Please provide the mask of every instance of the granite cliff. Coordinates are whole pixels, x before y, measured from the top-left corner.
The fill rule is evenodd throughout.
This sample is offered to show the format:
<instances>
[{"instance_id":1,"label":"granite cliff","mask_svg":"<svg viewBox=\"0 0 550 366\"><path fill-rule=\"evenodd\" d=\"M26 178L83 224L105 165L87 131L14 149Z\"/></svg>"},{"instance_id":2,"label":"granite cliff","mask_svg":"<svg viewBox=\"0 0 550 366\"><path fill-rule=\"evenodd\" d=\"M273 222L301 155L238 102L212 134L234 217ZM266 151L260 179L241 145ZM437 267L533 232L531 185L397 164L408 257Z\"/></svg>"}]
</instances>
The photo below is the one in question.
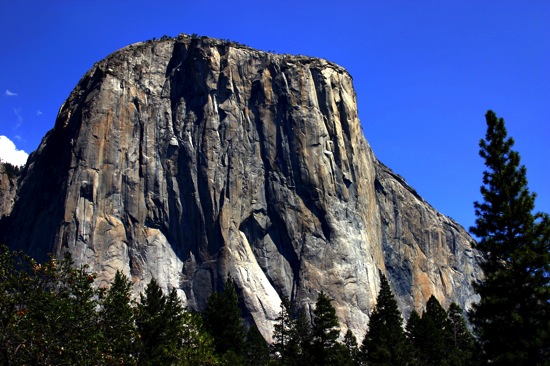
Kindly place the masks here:
<instances>
[{"instance_id":1,"label":"granite cliff","mask_svg":"<svg viewBox=\"0 0 550 366\"><path fill-rule=\"evenodd\" d=\"M11 165L7 166L0 160L0 219L5 216L10 214L13 206L17 187L18 172L13 170L14 166Z\"/></svg>"},{"instance_id":2,"label":"granite cliff","mask_svg":"<svg viewBox=\"0 0 550 366\"><path fill-rule=\"evenodd\" d=\"M343 329L350 328L362 339L377 295L380 271L387 274L404 314L421 307L433 293L446 306L453 300L466 307L475 298L470 284L480 273L469 235L455 222L437 212L397 175L377 160L364 137L358 117L352 78L344 69L323 59L267 53L229 42L181 35L177 38L133 44L110 55L87 71L60 110L55 124L26 164L11 215L2 221L2 240L38 258L70 251L77 263L88 263L99 275L100 284L108 284L117 269L130 276L138 291L154 276L165 289L176 288L188 307L202 310L211 292L222 287L228 272L235 280L249 316L269 340L282 295L289 296L297 306L309 312L321 289L332 298Z\"/></svg>"}]
</instances>

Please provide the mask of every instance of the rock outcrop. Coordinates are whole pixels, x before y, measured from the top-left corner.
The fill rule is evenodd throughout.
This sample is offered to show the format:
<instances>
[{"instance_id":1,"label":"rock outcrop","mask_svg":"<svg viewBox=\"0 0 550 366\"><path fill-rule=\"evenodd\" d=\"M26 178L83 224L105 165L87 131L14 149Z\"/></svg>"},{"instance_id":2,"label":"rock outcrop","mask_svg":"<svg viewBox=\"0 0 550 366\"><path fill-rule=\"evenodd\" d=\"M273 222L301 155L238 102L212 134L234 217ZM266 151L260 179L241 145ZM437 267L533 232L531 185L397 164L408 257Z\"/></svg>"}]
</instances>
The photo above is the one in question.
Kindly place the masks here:
<instances>
[{"instance_id":1,"label":"rock outcrop","mask_svg":"<svg viewBox=\"0 0 550 366\"><path fill-rule=\"evenodd\" d=\"M477 264L481 258L478 252L471 248L472 239L468 237L463 228L454 221L438 212L419 196L413 188L407 185L403 178L378 161L375 187L382 223L382 244L387 275L391 280L392 289L402 310L422 309L432 294L442 303L448 305L453 301L467 307L474 299L472 292L471 283L481 275Z\"/></svg>"},{"instance_id":2,"label":"rock outcrop","mask_svg":"<svg viewBox=\"0 0 550 366\"><path fill-rule=\"evenodd\" d=\"M321 289L331 296L342 326L362 337L377 296L380 272L387 273L404 314L422 306L432 293L445 304L453 300L466 307L475 298L469 282L480 274L469 235L455 222L434 210L399 177L377 161L361 130L352 79L344 69L326 60L261 52L229 42L180 35L177 39L144 42L126 47L105 58L87 72L61 108L54 127L30 157L12 213L2 224L3 239L37 257L70 251L77 263L88 263L105 285L119 269L129 276L140 291L154 276L165 289L176 288L188 307L202 309L212 291L221 289L228 273L234 278L250 317L268 340L283 296L289 296L297 306L310 312Z\"/></svg>"},{"instance_id":3,"label":"rock outcrop","mask_svg":"<svg viewBox=\"0 0 550 366\"><path fill-rule=\"evenodd\" d=\"M13 166L9 166L7 169L3 162L0 159L0 218L10 214L13 206L16 193L17 185L18 172L13 170Z\"/></svg>"}]
</instances>

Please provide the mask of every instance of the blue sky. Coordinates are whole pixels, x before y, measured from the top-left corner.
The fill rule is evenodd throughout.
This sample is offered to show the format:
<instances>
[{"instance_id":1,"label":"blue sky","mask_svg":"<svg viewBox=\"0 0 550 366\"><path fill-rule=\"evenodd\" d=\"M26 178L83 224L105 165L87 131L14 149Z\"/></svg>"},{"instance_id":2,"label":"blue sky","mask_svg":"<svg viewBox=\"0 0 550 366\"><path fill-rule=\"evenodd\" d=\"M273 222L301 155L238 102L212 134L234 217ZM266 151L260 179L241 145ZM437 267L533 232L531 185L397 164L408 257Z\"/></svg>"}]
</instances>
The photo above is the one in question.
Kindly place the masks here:
<instances>
[{"instance_id":1,"label":"blue sky","mask_svg":"<svg viewBox=\"0 0 550 366\"><path fill-rule=\"evenodd\" d=\"M485 134L484 113L490 108L503 118L527 169L530 189L538 193L537 210L550 212L549 156L550 124L550 0L408 1L348 1L228 1L54 0L50 1L0 0L0 134L13 142L20 151L33 152L47 131L53 127L58 109L82 76L97 61L125 45L165 35L196 34L237 41L258 49L326 58L343 66L352 74L357 94L359 114L365 135L378 158L403 177L432 205L467 228L474 223L473 201L478 199L484 162L478 156L478 142Z\"/></svg>"}]
</instances>

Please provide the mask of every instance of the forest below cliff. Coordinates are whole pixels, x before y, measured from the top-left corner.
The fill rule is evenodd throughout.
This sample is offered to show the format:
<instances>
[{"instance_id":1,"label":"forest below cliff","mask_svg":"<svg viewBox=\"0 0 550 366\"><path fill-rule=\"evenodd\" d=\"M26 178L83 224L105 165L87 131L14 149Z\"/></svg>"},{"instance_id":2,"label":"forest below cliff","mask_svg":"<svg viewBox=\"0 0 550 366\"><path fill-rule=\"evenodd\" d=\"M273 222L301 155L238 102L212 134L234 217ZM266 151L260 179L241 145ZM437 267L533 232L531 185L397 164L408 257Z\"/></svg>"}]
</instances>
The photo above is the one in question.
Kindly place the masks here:
<instances>
[{"instance_id":1,"label":"forest below cliff","mask_svg":"<svg viewBox=\"0 0 550 366\"><path fill-rule=\"evenodd\" d=\"M310 321L305 313L294 310L289 300L284 298L270 346L253 324L246 329L240 304L241 300L231 276L226 280L224 292L212 294L204 311L197 313L185 310L174 288L169 294L163 293L157 282L152 280L138 299L132 299L132 283L119 271L108 288L94 287L95 274L88 272L86 267L76 268L69 254L62 260L51 259L42 265L24 254L9 251L5 246L0 254L0 309L1 317L0 358L4 365L300 365L359 365L384 363L418 365L475 365L478 347L467 327L461 307L453 303L446 312L434 296L430 298L422 315L413 311L403 330L402 318L386 278L383 276L377 304L371 315L369 330L360 345L351 330L342 335L331 300L321 291Z\"/></svg>"}]
</instances>

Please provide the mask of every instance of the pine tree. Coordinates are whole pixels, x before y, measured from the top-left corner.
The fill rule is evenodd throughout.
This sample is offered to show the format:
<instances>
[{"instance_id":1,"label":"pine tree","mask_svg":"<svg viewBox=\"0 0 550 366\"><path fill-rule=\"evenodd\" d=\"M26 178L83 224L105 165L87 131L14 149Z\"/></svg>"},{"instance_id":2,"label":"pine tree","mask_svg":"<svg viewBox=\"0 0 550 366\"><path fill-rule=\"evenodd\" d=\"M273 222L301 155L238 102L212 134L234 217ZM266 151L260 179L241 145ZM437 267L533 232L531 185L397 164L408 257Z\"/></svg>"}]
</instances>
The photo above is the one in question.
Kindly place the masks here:
<instances>
[{"instance_id":1,"label":"pine tree","mask_svg":"<svg viewBox=\"0 0 550 366\"><path fill-rule=\"evenodd\" d=\"M127 277L118 270L112 284L102 302L99 314L100 322L99 326L102 337L104 359L107 364L119 365L123 364L128 365L134 364L135 360L133 356L137 333L134 316L134 310L131 304L131 284Z\"/></svg>"},{"instance_id":2,"label":"pine tree","mask_svg":"<svg viewBox=\"0 0 550 366\"><path fill-rule=\"evenodd\" d=\"M309 366L314 364L314 360L312 354L312 332L311 325L307 317L305 312L302 310L297 313L295 320L296 334L297 351L297 355L293 364L299 366Z\"/></svg>"},{"instance_id":3,"label":"pine tree","mask_svg":"<svg viewBox=\"0 0 550 366\"><path fill-rule=\"evenodd\" d=\"M166 298L160 287L154 278L153 278L145 289L145 292L140 294L140 301L136 309L136 324L138 332L139 344L139 352L138 357L140 363L146 365L153 364L161 357L162 337L164 330L166 320L161 318L166 302Z\"/></svg>"},{"instance_id":4,"label":"pine tree","mask_svg":"<svg viewBox=\"0 0 550 366\"><path fill-rule=\"evenodd\" d=\"M335 365L335 352L338 348L339 326L335 308L332 306L331 301L325 293L321 291L316 302L312 330L312 354L316 365L322 366L327 365Z\"/></svg>"},{"instance_id":5,"label":"pine tree","mask_svg":"<svg viewBox=\"0 0 550 366\"><path fill-rule=\"evenodd\" d=\"M145 365L171 364L177 361L177 353L183 315L183 308L174 289L166 296L154 278L153 278L146 288L144 293L140 294L140 302L137 306L136 313L136 324L140 340L139 345L139 365Z\"/></svg>"},{"instance_id":6,"label":"pine tree","mask_svg":"<svg viewBox=\"0 0 550 366\"><path fill-rule=\"evenodd\" d=\"M406 328L406 335L411 347L411 365L447 365L451 366L478 365L480 361L478 355L475 341L468 328L460 307L452 302L448 312L444 310L437 299L432 295L426 304L426 308L421 318L416 311L411 312Z\"/></svg>"},{"instance_id":7,"label":"pine tree","mask_svg":"<svg viewBox=\"0 0 550 366\"><path fill-rule=\"evenodd\" d=\"M291 304L289 299L285 296L282 300L281 305L281 310L276 320L278 322L274 325L273 342L271 349L274 359L278 360L280 365L291 365L293 360L298 356L298 348L296 327L296 323L291 314Z\"/></svg>"},{"instance_id":8,"label":"pine tree","mask_svg":"<svg viewBox=\"0 0 550 366\"><path fill-rule=\"evenodd\" d=\"M245 343L245 365L250 366L264 366L268 364L269 360L270 352L268 344L261 334L256 326L252 325L248 330Z\"/></svg>"},{"instance_id":9,"label":"pine tree","mask_svg":"<svg viewBox=\"0 0 550 366\"><path fill-rule=\"evenodd\" d=\"M405 335L406 335L408 342L411 347L410 354L411 355L410 360L410 365L422 365L422 359L420 350L422 347L422 343L424 339L421 318L417 311L413 310L410 314L406 326Z\"/></svg>"},{"instance_id":10,"label":"pine tree","mask_svg":"<svg viewBox=\"0 0 550 366\"><path fill-rule=\"evenodd\" d=\"M235 282L229 275L225 284L224 291L220 293L213 292L208 301L207 306L203 314L205 327L214 339L215 347L218 354L224 355L228 362L237 362L236 360L241 363L244 352L244 345L246 333L243 326L243 322L239 305L239 299L236 290Z\"/></svg>"},{"instance_id":11,"label":"pine tree","mask_svg":"<svg viewBox=\"0 0 550 366\"><path fill-rule=\"evenodd\" d=\"M448 334L448 325L447 313L441 306L437 299L432 295L426 304L426 309L420 317L416 311L411 312L409 319L406 326L406 335L412 347L411 354L411 363L415 365L447 365L447 350L449 337Z\"/></svg>"},{"instance_id":12,"label":"pine tree","mask_svg":"<svg viewBox=\"0 0 550 366\"><path fill-rule=\"evenodd\" d=\"M166 318L166 327L164 332L166 353L170 355L179 348L181 341L182 329L185 310L175 288L173 287L166 298L166 305L162 315L164 320Z\"/></svg>"},{"instance_id":13,"label":"pine tree","mask_svg":"<svg viewBox=\"0 0 550 366\"><path fill-rule=\"evenodd\" d=\"M359 365L359 349L356 337L350 329L348 329L344 337L344 341L343 344L349 357L350 362L348 362L352 365Z\"/></svg>"},{"instance_id":14,"label":"pine tree","mask_svg":"<svg viewBox=\"0 0 550 366\"><path fill-rule=\"evenodd\" d=\"M443 365L447 365L449 332L448 321L448 315L444 308L440 305L439 301L432 295L427 302L426 309L422 314L420 330L421 328L420 338L422 339L420 351L422 359L426 365L431 365L436 366Z\"/></svg>"},{"instance_id":15,"label":"pine tree","mask_svg":"<svg viewBox=\"0 0 550 366\"><path fill-rule=\"evenodd\" d=\"M193 366L198 365L205 366L218 365L218 359L215 353L214 342L213 338L205 331L201 314L188 311L185 311L182 315L179 339L178 356L178 365L187 366Z\"/></svg>"},{"instance_id":16,"label":"pine tree","mask_svg":"<svg viewBox=\"0 0 550 366\"><path fill-rule=\"evenodd\" d=\"M488 111L486 115L487 129L485 139L480 141L480 156L484 159L487 170L483 172L482 202L475 202L476 224L469 230L480 239L476 247L485 256L481 265L485 278L473 285L481 300L473 306L470 316L488 358L494 364L534 365L543 363L550 358L550 275L550 220L547 214L533 214L536 195L528 190L525 167L520 164L520 155L511 149L515 141L508 137L503 119L496 116L494 112Z\"/></svg>"},{"instance_id":17,"label":"pine tree","mask_svg":"<svg viewBox=\"0 0 550 366\"><path fill-rule=\"evenodd\" d=\"M284 296L281 303L281 310L277 319L277 323L274 325L273 342L271 346L272 363L278 365L294 365L305 366L312 365L313 361L311 355L311 330L309 322L304 312L300 311L297 316L293 316L290 300Z\"/></svg>"},{"instance_id":18,"label":"pine tree","mask_svg":"<svg viewBox=\"0 0 550 366\"><path fill-rule=\"evenodd\" d=\"M474 365L478 362L477 358L476 345L475 341L467 326L466 321L463 316L463 311L461 307L455 303L452 303L449 308L448 313L449 344L450 344L448 353L449 365L456 366L465 366Z\"/></svg>"},{"instance_id":19,"label":"pine tree","mask_svg":"<svg viewBox=\"0 0 550 366\"><path fill-rule=\"evenodd\" d=\"M369 325L369 329L366 334L361 347L361 351L362 359L369 365L405 365L410 359L405 335L402 326L403 321L395 299L391 291L390 286L385 276L381 274L381 283L376 305L371 314Z\"/></svg>"}]
</instances>

